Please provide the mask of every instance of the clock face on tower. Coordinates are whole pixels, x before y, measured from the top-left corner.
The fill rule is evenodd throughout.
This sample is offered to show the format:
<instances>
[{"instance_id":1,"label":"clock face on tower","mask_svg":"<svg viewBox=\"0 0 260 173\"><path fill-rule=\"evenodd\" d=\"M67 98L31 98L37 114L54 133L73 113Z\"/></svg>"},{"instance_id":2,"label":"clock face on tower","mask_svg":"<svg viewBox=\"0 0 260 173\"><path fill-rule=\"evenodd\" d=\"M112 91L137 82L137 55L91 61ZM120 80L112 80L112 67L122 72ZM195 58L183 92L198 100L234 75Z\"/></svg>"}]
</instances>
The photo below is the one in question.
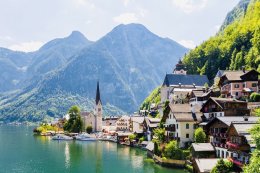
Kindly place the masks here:
<instances>
[{"instance_id":1,"label":"clock face on tower","mask_svg":"<svg viewBox=\"0 0 260 173\"><path fill-rule=\"evenodd\" d=\"M102 111L101 110L101 108L98 108L98 112Z\"/></svg>"}]
</instances>

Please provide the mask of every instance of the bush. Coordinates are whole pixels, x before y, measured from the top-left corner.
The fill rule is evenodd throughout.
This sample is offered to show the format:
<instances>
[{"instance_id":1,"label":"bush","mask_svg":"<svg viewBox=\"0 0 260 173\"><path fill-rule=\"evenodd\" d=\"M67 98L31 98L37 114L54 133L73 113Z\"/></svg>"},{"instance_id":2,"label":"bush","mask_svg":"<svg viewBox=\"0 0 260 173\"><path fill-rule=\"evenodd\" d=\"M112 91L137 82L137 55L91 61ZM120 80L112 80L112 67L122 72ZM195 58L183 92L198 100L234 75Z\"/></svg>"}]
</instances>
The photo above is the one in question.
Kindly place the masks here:
<instances>
[{"instance_id":1,"label":"bush","mask_svg":"<svg viewBox=\"0 0 260 173\"><path fill-rule=\"evenodd\" d=\"M131 142L136 139L136 135L134 134L129 135L128 137Z\"/></svg>"},{"instance_id":2,"label":"bush","mask_svg":"<svg viewBox=\"0 0 260 173\"><path fill-rule=\"evenodd\" d=\"M202 143L206 142L206 135L202 128L197 128L195 131L194 135L194 139L195 143Z\"/></svg>"},{"instance_id":3,"label":"bush","mask_svg":"<svg viewBox=\"0 0 260 173\"><path fill-rule=\"evenodd\" d=\"M167 144L166 143L165 149L163 153L167 158L172 159L178 159L178 160L182 159L183 155L182 151L178 146L178 145L177 141L174 140L172 141Z\"/></svg>"},{"instance_id":4,"label":"bush","mask_svg":"<svg viewBox=\"0 0 260 173\"><path fill-rule=\"evenodd\" d=\"M225 161L221 158L217 163L215 167L212 169L210 173L231 173L232 171L232 163L229 161Z\"/></svg>"},{"instance_id":5,"label":"bush","mask_svg":"<svg viewBox=\"0 0 260 173\"><path fill-rule=\"evenodd\" d=\"M88 134L92 133L93 129L92 126L87 126L86 131Z\"/></svg>"},{"instance_id":6,"label":"bush","mask_svg":"<svg viewBox=\"0 0 260 173\"><path fill-rule=\"evenodd\" d=\"M251 94L250 97L250 101L255 102L260 102L260 94L255 92Z\"/></svg>"}]
</instances>

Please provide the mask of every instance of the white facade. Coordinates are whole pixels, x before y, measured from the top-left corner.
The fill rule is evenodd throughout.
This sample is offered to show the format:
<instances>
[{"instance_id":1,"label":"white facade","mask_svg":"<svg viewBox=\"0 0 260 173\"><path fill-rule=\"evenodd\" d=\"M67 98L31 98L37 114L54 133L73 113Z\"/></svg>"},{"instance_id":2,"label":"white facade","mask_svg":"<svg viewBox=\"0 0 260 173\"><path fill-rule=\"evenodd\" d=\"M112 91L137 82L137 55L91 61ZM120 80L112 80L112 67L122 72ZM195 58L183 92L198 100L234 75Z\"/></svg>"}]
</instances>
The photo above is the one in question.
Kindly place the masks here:
<instances>
[{"instance_id":1,"label":"white facade","mask_svg":"<svg viewBox=\"0 0 260 173\"><path fill-rule=\"evenodd\" d=\"M116 130L119 131L130 131L130 117L125 115L121 117L117 120L116 125Z\"/></svg>"}]
</instances>

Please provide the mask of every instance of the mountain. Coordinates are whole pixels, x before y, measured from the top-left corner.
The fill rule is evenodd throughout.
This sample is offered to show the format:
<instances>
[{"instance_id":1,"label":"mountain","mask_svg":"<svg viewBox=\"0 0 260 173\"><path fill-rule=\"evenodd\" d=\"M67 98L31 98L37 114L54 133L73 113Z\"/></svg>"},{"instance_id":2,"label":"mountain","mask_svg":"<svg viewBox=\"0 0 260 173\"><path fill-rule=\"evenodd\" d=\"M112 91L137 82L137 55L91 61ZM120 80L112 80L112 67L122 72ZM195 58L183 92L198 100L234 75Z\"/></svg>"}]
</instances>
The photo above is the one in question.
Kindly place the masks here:
<instances>
[{"instance_id":1,"label":"mountain","mask_svg":"<svg viewBox=\"0 0 260 173\"><path fill-rule=\"evenodd\" d=\"M73 31L68 37L64 38L55 39L47 43L43 46L37 51L28 53L14 51L4 48L0 48L0 75L1 79L0 86L0 92L4 92L11 91L25 87L29 85L33 82L37 82L43 76L53 70L59 69L69 61L71 56L75 54L85 47L89 46L92 42L86 39L84 35L77 31Z\"/></svg>"},{"instance_id":2,"label":"mountain","mask_svg":"<svg viewBox=\"0 0 260 173\"><path fill-rule=\"evenodd\" d=\"M31 60L31 57L27 53L12 51L8 49L2 48L0 48L0 79L1 77L0 84L0 93L6 91L17 89L20 81L25 80L26 76L26 72L27 66Z\"/></svg>"},{"instance_id":3,"label":"mountain","mask_svg":"<svg viewBox=\"0 0 260 173\"><path fill-rule=\"evenodd\" d=\"M46 111L50 108L53 115L58 116L63 115L74 102L79 98L87 100L94 99L96 84L99 79L102 101L105 106L110 105L107 112L118 113L124 111L129 113L135 111L150 91L162 82L161 77L167 72L172 71L172 66L189 50L175 42L167 38L162 38L154 34L142 25L138 24L129 24L127 25L119 25L106 35L96 42L74 55L70 62L58 70L50 73L35 86L29 87L21 93L10 98L4 99L0 104L0 119L5 120L9 119L14 120L37 120L42 119L46 116L53 116ZM68 103L71 97L73 101ZM22 113L22 119L20 119Z\"/></svg>"},{"instance_id":4,"label":"mountain","mask_svg":"<svg viewBox=\"0 0 260 173\"><path fill-rule=\"evenodd\" d=\"M232 23L226 26L224 30L220 32L215 36L204 42L193 50L188 53L184 58L184 62L186 65L189 73L198 74L206 74L211 81L214 77L219 69L225 70L226 69L234 70L241 69L244 65L246 69L250 69L254 68L260 71L260 0L251 0L244 15L236 19L234 19Z\"/></svg>"},{"instance_id":5,"label":"mountain","mask_svg":"<svg viewBox=\"0 0 260 173\"><path fill-rule=\"evenodd\" d=\"M250 2L250 0L241 0L238 4L238 5L233 8L233 10L228 13L220 29L220 31L223 31L226 27L227 26L234 22L234 21L239 19L244 16L247 10L248 6Z\"/></svg>"}]
</instances>

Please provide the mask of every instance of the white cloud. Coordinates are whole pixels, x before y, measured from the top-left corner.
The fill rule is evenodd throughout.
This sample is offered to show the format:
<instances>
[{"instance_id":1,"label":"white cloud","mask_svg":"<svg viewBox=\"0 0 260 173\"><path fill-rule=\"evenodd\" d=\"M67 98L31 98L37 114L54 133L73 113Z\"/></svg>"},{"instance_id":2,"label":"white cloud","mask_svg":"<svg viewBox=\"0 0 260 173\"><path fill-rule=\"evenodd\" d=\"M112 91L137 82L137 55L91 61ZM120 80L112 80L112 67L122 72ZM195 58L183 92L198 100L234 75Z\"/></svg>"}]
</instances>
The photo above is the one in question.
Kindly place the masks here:
<instances>
[{"instance_id":1,"label":"white cloud","mask_svg":"<svg viewBox=\"0 0 260 173\"><path fill-rule=\"evenodd\" d=\"M13 45L9 47L9 49L17 51L32 52L37 50L44 44L43 42L35 41L31 41L29 42L25 42Z\"/></svg>"},{"instance_id":2,"label":"white cloud","mask_svg":"<svg viewBox=\"0 0 260 173\"><path fill-rule=\"evenodd\" d=\"M193 12L196 11L200 10L206 7L208 0L172 0L173 5L179 8L183 11L188 14Z\"/></svg>"},{"instance_id":3,"label":"white cloud","mask_svg":"<svg viewBox=\"0 0 260 173\"><path fill-rule=\"evenodd\" d=\"M125 24L134 23L138 21L138 19L135 13L122 13L124 14L120 14L120 15L113 18L114 22L119 23Z\"/></svg>"},{"instance_id":4,"label":"white cloud","mask_svg":"<svg viewBox=\"0 0 260 173\"><path fill-rule=\"evenodd\" d=\"M131 0L123 0L124 6L127 7L130 1Z\"/></svg>"},{"instance_id":5,"label":"white cloud","mask_svg":"<svg viewBox=\"0 0 260 173\"><path fill-rule=\"evenodd\" d=\"M88 0L76 0L74 1L78 7L81 6L87 6L91 8L95 8L95 4L91 2Z\"/></svg>"},{"instance_id":6,"label":"white cloud","mask_svg":"<svg viewBox=\"0 0 260 173\"><path fill-rule=\"evenodd\" d=\"M190 40L180 40L182 41L178 41L178 43L184 46L184 47L192 49L196 47L196 43L195 45L194 41Z\"/></svg>"}]
</instances>

